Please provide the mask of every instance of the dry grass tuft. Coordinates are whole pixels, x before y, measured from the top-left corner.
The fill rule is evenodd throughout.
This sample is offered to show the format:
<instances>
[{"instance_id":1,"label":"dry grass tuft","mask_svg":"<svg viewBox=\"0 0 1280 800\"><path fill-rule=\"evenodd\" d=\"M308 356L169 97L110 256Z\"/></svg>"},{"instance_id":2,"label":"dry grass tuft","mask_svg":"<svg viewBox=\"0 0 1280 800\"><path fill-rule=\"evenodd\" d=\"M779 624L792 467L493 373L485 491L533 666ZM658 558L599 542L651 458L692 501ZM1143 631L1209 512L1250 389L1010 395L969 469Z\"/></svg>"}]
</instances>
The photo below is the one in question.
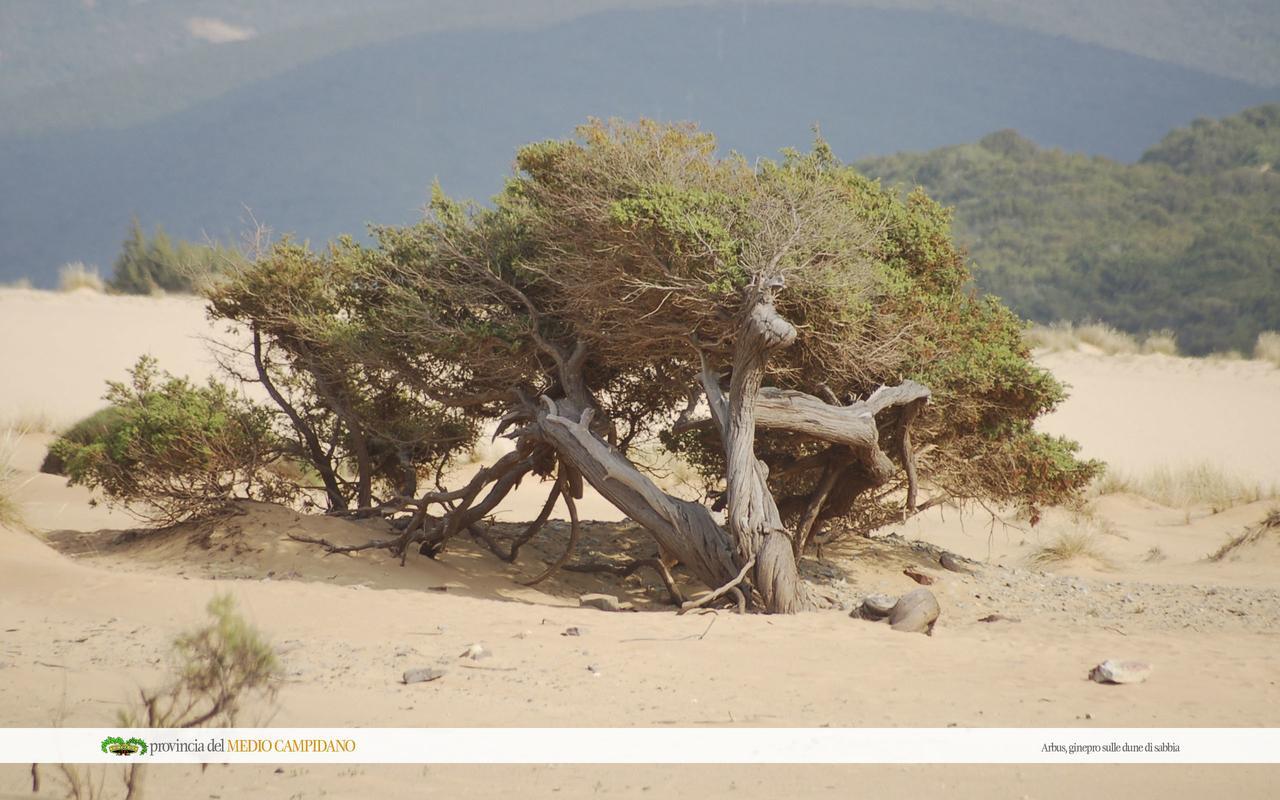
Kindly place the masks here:
<instances>
[{"instance_id":1,"label":"dry grass tuft","mask_svg":"<svg viewBox=\"0 0 1280 800\"><path fill-rule=\"evenodd\" d=\"M1126 473L1118 470L1109 470L1094 484L1094 492L1099 495L1126 493L1137 495L1169 508L1187 508L1195 506L1209 506L1214 513L1277 496L1276 487L1267 488L1256 482L1249 482L1206 461L1176 468L1163 466L1141 474Z\"/></svg>"},{"instance_id":2,"label":"dry grass tuft","mask_svg":"<svg viewBox=\"0 0 1280 800\"><path fill-rule=\"evenodd\" d=\"M1178 350L1175 333L1169 329L1155 332L1149 333L1143 341L1141 349L1144 354L1161 354L1171 356L1178 356Z\"/></svg>"},{"instance_id":3,"label":"dry grass tuft","mask_svg":"<svg viewBox=\"0 0 1280 800\"><path fill-rule=\"evenodd\" d=\"M1137 353L1140 349L1134 337L1101 323L1091 323L1077 324L1069 322L1057 322L1048 326L1034 325L1024 333L1024 339L1033 350L1046 350L1052 352L1077 350L1084 346L1092 347L1108 354L1120 354Z\"/></svg>"},{"instance_id":4,"label":"dry grass tuft","mask_svg":"<svg viewBox=\"0 0 1280 800\"><path fill-rule=\"evenodd\" d=\"M21 524L21 515L19 505L13 496L15 489L16 470L13 465L17 442L19 436L14 430L7 430L0 434L0 525L15 526Z\"/></svg>"},{"instance_id":5,"label":"dry grass tuft","mask_svg":"<svg viewBox=\"0 0 1280 800\"><path fill-rule=\"evenodd\" d=\"M1024 331L1023 338L1029 349L1057 352L1075 349L1078 343L1074 330L1074 326L1070 323L1059 322L1048 325L1033 324Z\"/></svg>"},{"instance_id":6,"label":"dry grass tuft","mask_svg":"<svg viewBox=\"0 0 1280 800\"><path fill-rule=\"evenodd\" d=\"M59 271L59 291L68 292L85 289L100 293L105 291L105 285L96 268L87 266L82 262L72 262L61 267Z\"/></svg>"},{"instance_id":7,"label":"dry grass tuft","mask_svg":"<svg viewBox=\"0 0 1280 800\"><path fill-rule=\"evenodd\" d=\"M1280 368L1280 332L1268 331L1259 334L1254 350L1254 359L1269 361Z\"/></svg>"},{"instance_id":8,"label":"dry grass tuft","mask_svg":"<svg viewBox=\"0 0 1280 800\"><path fill-rule=\"evenodd\" d=\"M25 409L17 412L0 421L0 429L11 431L16 437L31 434L45 434L58 432L58 425L46 411L40 410Z\"/></svg>"},{"instance_id":9,"label":"dry grass tuft","mask_svg":"<svg viewBox=\"0 0 1280 800\"><path fill-rule=\"evenodd\" d=\"M1082 343L1096 348L1109 355L1130 354L1139 352L1140 348L1134 336L1101 323L1091 323L1077 326L1076 331L1078 338Z\"/></svg>"},{"instance_id":10,"label":"dry grass tuft","mask_svg":"<svg viewBox=\"0 0 1280 800\"><path fill-rule=\"evenodd\" d=\"M1098 545L1094 533L1088 530L1074 530L1060 533L1049 543L1041 547L1029 557L1029 561L1036 566L1047 567L1077 561L1091 561L1099 566L1106 567L1112 566L1111 562Z\"/></svg>"},{"instance_id":11,"label":"dry grass tuft","mask_svg":"<svg viewBox=\"0 0 1280 800\"><path fill-rule=\"evenodd\" d=\"M1214 553L1209 556L1209 560L1215 562L1222 560L1231 553L1241 547L1261 540L1268 532L1280 530L1280 507L1270 509L1260 523L1233 537Z\"/></svg>"},{"instance_id":12,"label":"dry grass tuft","mask_svg":"<svg viewBox=\"0 0 1280 800\"><path fill-rule=\"evenodd\" d=\"M1050 325L1033 325L1024 332L1024 340L1031 349L1053 352L1069 351L1091 348L1110 355L1137 354L1162 354L1174 356L1178 354L1176 338L1172 331L1166 330L1148 333L1140 342L1138 337L1102 323L1084 323L1058 322Z\"/></svg>"},{"instance_id":13,"label":"dry grass tuft","mask_svg":"<svg viewBox=\"0 0 1280 800\"><path fill-rule=\"evenodd\" d=\"M1239 350L1229 350L1231 351L1215 352L1204 356L1205 361L1210 363L1235 362L1245 360L1245 356Z\"/></svg>"}]
</instances>

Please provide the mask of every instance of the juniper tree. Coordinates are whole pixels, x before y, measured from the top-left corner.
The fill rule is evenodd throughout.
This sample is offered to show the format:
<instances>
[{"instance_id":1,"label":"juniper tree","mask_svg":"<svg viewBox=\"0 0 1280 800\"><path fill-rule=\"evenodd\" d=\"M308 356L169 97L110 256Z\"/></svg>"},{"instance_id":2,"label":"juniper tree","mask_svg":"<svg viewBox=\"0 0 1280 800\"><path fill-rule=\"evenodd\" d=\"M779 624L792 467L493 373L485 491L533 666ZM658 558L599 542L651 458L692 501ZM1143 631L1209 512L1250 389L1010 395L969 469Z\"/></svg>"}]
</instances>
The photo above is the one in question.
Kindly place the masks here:
<instances>
[{"instance_id":1,"label":"juniper tree","mask_svg":"<svg viewBox=\"0 0 1280 800\"><path fill-rule=\"evenodd\" d=\"M646 531L700 581L769 612L794 612L809 605L796 560L823 530L867 531L945 499L1021 504L1031 509L1072 498L1099 468L1076 458L1074 443L1035 432L1031 423L1064 398L1062 386L1031 361L1021 338L1021 322L994 298L974 295L964 257L950 238L948 212L917 191L904 200L837 161L820 139L811 151L753 163L735 155L718 156L715 138L690 126L591 122L574 139L533 144L518 150L515 173L488 208L454 201L436 189L426 217L413 226L377 228L375 247L344 244L342 325L353 335L327 337L325 359L348 375L352 365L382 375L419 402L474 428L488 421L516 445L461 489L430 491L406 506L415 511L399 543L435 548L462 531L472 530L527 474L553 478L549 506L562 496L571 509L587 483ZM715 506L667 494L629 456L638 439L657 435L723 490Z\"/></svg>"}]
</instances>

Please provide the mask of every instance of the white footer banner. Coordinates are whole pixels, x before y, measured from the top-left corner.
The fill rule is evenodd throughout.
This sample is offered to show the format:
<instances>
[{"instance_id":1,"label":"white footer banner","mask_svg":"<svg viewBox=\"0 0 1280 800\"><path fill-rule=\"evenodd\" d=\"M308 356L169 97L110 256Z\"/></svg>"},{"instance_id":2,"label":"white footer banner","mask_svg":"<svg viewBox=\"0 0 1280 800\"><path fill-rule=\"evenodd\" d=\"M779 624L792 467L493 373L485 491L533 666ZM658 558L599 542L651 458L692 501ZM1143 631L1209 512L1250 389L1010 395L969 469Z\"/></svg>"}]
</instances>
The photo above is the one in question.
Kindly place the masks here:
<instances>
[{"instance_id":1,"label":"white footer banner","mask_svg":"<svg viewBox=\"0 0 1280 800\"><path fill-rule=\"evenodd\" d=\"M210 729L8 728L0 728L0 763L119 763L129 761L153 763L389 763L429 764L532 763L587 764L614 763L694 764L707 763L1180 763L1280 763L1280 728L728 728L256 728Z\"/></svg>"}]
</instances>

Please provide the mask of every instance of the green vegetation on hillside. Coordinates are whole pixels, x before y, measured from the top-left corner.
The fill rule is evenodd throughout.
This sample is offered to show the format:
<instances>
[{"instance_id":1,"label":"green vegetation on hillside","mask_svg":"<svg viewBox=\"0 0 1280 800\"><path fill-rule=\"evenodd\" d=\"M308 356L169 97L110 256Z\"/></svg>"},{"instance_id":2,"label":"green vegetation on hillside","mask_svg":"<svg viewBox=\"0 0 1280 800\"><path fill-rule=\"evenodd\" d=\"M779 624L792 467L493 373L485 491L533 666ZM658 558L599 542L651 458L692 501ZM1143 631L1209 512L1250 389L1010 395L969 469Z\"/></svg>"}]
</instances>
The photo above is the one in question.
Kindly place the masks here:
<instances>
[{"instance_id":1,"label":"green vegetation on hillside","mask_svg":"<svg viewBox=\"0 0 1280 800\"><path fill-rule=\"evenodd\" d=\"M942 203L953 206L958 238L969 248L978 287L1003 298L1019 314L1039 322L1098 319L1134 333L1172 329L1182 351L1195 355L1224 350L1250 351L1260 332L1280 328L1280 176L1274 167L1280 158L1280 104L1255 108L1221 121L1200 121L1170 134L1134 165L1042 148L1012 131L995 132L976 143L864 161L858 168L904 190L920 185Z\"/></svg>"},{"instance_id":2,"label":"green vegetation on hillside","mask_svg":"<svg viewBox=\"0 0 1280 800\"><path fill-rule=\"evenodd\" d=\"M1251 167L1263 171L1271 171L1280 160L1280 103L1248 109L1239 114L1220 120L1197 119L1188 127L1173 131L1143 155L1141 164L1164 164L1183 174L1210 175L1240 167Z\"/></svg>"}]
</instances>

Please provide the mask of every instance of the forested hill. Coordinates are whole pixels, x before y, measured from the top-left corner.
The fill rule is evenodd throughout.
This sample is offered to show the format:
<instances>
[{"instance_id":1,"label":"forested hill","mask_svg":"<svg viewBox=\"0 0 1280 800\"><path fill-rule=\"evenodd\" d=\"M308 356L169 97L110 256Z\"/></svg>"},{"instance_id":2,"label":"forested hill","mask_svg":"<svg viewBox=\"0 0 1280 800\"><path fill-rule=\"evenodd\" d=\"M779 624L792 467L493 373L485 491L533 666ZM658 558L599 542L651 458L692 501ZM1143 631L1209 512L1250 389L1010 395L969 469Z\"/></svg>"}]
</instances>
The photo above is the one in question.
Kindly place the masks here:
<instances>
[{"instance_id":1,"label":"forested hill","mask_svg":"<svg viewBox=\"0 0 1280 800\"><path fill-rule=\"evenodd\" d=\"M978 286L1001 297L1025 317L1042 322L1096 319L1135 333L1172 328L1184 353L1250 349L1260 331L1280 329L1280 105L1258 106L1222 120L1200 120L1169 133L1134 165L1042 147L1010 130L992 133L976 143L862 161L857 166L867 174L906 189L919 185L944 204L955 206L955 232L970 250Z\"/></svg>"}]
</instances>

